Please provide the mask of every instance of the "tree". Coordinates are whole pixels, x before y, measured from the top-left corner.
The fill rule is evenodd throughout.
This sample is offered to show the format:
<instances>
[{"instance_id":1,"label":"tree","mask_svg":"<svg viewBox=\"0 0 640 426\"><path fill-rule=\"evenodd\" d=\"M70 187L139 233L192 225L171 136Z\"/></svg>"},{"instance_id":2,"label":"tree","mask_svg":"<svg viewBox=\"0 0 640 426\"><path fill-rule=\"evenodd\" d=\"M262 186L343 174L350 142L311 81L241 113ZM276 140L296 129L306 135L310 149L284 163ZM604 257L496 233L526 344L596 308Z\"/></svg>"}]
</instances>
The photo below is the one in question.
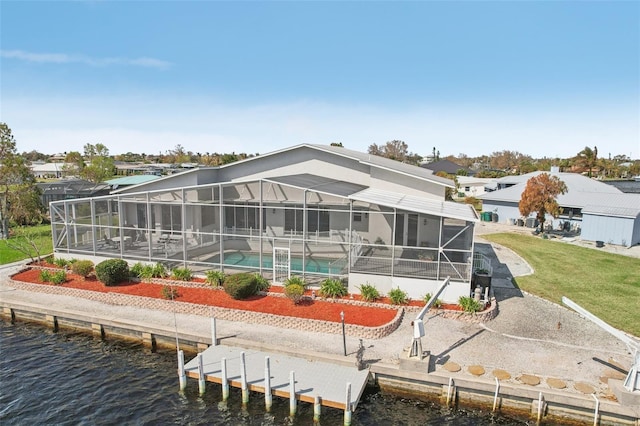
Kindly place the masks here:
<instances>
[{"instance_id":1,"label":"tree","mask_svg":"<svg viewBox=\"0 0 640 426\"><path fill-rule=\"evenodd\" d=\"M104 181L113 176L115 171L115 167L113 159L109 155L109 149L104 145L99 143L95 145L89 144L84 145L84 156L89 162L80 172L80 176L94 183L99 183Z\"/></svg>"},{"instance_id":2,"label":"tree","mask_svg":"<svg viewBox=\"0 0 640 426\"><path fill-rule=\"evenodd\" d=\"M0 123L0 239L9 239L9 224L30 224L42 222L44 211L39 196L40 195L35 178L23 157L17 154L15 141L10 129L6 123Z\"/></svg>"},{"instance_id":3,"label":"tree","mask_svg":"<svg viewBox=\"0 0 640 426\"><path fill-rule=\"evenodd\" d=\"M459 188L459 184L457 178L457 176L446 173L448 172L443 171L439 171L434 174L437 176L449 179L453 181L455 187L453 188L446 188L445 191L445 200L452 201L453 201L453 196L457 194Z\"/></svg>"},{"instance_id":4,"label":"tree","mask_svg":"<svg viewBox=\"0 0 640 426\"><path fill-rule=\"evenodd\" d=\"M408 151L408 146L405 142L398 140L393 140L385 143L385 145L381 145L373 144L369 146L368 151L369 154L375 155L395 160L412 164L417 164L421 161L422 157Z\"/></svg>"},{"instance_id":5,"label":"tree","mask_svg":"<svg viewBox=\"0 0 640 426\"><path fill-rule=\"evenodd\" d=\"M557 218L561 210L557 202L557 195L564 194L568 191L565 183L556 176L553 176L547 173L542 173L533 177L528 180L520 201L519 206L520 213L524 216L529 216L532 212L537 212L536 216L542 229L546 218L547 213Z\"/></svg>"},{"instance_id":6,"label":"tree","mask_svg":"<svg viewBox=\"0 0 640 426\"><path fill-rule=\"evenodd\" d=\"M596 166L598 158L598 149L594 146L593 150L587 146L581 151L577 155L575 160L578 165L583 168L586 168L589 177L592 177L592 169Z\"/></svg>"},{"instance_id":7,"label":"tree","mask_svg":"<svg viewBox=\"0 0 640 426\"><path fill-rule=\"evenodd\" d=\"M82 154L76 151L72 151L67 153L65 157L64 164L62 167L62 171L64 176L80 176L82 171L85 167L85 163Z\"/></svg>"}]
</instances>

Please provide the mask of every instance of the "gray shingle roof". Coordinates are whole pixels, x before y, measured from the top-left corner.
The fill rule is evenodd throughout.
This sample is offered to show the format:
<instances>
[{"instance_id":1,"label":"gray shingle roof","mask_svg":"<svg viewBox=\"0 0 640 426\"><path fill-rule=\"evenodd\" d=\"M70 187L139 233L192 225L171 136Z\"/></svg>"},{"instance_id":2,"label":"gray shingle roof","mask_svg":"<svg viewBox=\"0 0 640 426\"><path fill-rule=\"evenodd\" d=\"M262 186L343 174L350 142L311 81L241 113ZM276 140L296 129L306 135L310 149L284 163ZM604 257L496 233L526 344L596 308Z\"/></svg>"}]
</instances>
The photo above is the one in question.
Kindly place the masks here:
<instances>
[{"instance_id":1,"label":"gray shingle roof","mask_svg":"<svg viewBox=\"0 0 640 426\"><path fill-rule=\"evenodd\" d=\"M561 206L582 208L589 204L606 204L607 197L623 193L616 188L593 179L574 173L549 173L558 177L567 185L568 193L558 196L558 202ZM481 195L477 198L487 201L501 201L506 202L519 203L527 181L532 177L545 172L534 172L525 175L509 177L511 180L500 180L503 182L512 182L519 181L520 183L510 187Z\"/></svg>"}]
</instances>

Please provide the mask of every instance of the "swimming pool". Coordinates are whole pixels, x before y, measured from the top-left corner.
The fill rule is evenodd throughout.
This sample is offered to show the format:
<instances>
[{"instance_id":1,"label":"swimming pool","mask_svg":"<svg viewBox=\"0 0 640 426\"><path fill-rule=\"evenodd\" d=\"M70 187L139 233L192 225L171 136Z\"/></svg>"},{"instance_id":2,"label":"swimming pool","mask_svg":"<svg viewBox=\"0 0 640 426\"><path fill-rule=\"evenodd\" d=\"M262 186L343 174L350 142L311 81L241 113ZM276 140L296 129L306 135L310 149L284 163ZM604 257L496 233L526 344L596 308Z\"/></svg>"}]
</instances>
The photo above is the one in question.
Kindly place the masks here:
<instances>
[{"instance_id":1,"label":"swimming pool","mask_svg":"<svg viewBox=\"0 0 640 426\"><path fill-rule=\"evenodd\" d=\"M344 266L342 262L338 262L334 265L330 265L336 259L313 259L307 258L305 264L304 272L329 274L330 273L336 274L340 272ZM239 266L260 268L260 258L259 253L248 253L234 252L225 254L224 261L224 265L231 266ZM301 257L291 257L290 262L290 268L292 272L303 272L303 261ZM263 268L271 269L273 266L273 257L270 255L263 255L262 264Z\"/></svg>"}]
</instances>

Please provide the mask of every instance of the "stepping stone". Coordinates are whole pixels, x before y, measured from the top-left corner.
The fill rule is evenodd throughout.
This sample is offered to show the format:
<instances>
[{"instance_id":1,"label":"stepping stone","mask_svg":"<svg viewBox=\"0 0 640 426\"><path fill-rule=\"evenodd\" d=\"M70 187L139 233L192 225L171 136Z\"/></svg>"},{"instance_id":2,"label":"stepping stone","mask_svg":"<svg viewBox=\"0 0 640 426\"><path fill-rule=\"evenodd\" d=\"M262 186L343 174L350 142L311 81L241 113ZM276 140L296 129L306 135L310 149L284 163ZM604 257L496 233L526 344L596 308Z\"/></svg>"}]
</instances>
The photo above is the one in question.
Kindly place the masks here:
<instances>
[{"instance_id":1,"label":"stepping stone","mask_svg":"<svg viewBox=\"0 0 640 426\"><path fill-rule=\"evenodd\" d=\"M536 386L540 384L540 378L534 375L526 374L522 374L519 378L520 381L524 384L532 386Z\"/></svg>"},{"instance_id":2,"label":"stepping stone","mask_svg":"<svg viewBox=\"0 0 640 426\"><path fill-rule=\"evenodd\" d=\"M507 371L500 369L494 369L492 373L494 376L495 377L500 380L509 380L511 377L510 373L507 372Z\"/></svg>"},{"instance_id":3,"label":"stepping stone","mask_svg":"<svg viewBox=\"0 0 640 426\"><path fill-rule=\"evenodd\" d=\"M450 372L458 372L461 370L461 366L459 364L450 361L450 362L445 363L443 367L446 370Z\"/></svg>"},{"instance_id":4,"label":"stepping stone","mask_svg":"<svg viewBox=\"0 0 640 426\"><path fill-rule=\"evenodd\" d=\"M485 375L485 370L482 366L478 365L473 365L468 367L468 372L475 376L482 376L484 373Z\"/></svg>"},{"instance_id":5,"label":"stepping stone","mask_svg":"<svg viewBox=\"0 0 640 426\"><path fill-rule=\"evenodd\" d=\"M557 389L565 389L567 384L563 381L559 379L555 378L548 378L546 381L548 385L552 388Z\"/></svg>"},{"instance_id":6,"label":"stepping stone","mask_svg":"<svg viewBox=\"0 0 640 426\"><path fill-rule=\"evenodd\" d=\"M596 389L592 386L586 383L582 382L578 382L574 384L574 388L580 392L584 394L594 394Z\"/></svg>"}]
</instances>

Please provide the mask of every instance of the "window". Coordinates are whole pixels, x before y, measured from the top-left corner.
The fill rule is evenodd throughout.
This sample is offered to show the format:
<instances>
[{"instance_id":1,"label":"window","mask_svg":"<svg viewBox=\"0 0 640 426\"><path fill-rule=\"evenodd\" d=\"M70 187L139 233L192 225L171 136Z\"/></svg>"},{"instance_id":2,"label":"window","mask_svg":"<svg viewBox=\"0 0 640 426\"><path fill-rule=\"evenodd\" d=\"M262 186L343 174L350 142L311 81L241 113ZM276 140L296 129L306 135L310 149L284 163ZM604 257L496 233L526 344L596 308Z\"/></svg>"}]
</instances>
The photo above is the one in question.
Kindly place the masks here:
<instances>
[{"instance_id":1,"label":"window","mask_svg":"<svg viewBox=\"0 0 640 426\"><path fill-rule=\"evenodd\" d=\"M303 230L303 210L297 209L293 206L290 205L285 207L285 231L294 231L297 233L301 233Z\"/></svg>"},{"instance_id":2,"label":"window","mask_svg":"<svg viewBox=\"0 0 640 426\"><path fill-rule=\"evenodd\" d=\"M329 212L326 210L308 210L307 219L308 217L308 232L329 232Z\"/></svg>"},{"instance_id":3,"label":"window","mask_svg":"<svg viewBox=\"0 0 640 426\"><path fill-rule=\"evenodd\" d=\"M353 217L353 221L356 222L362 222L362 213L360 212L354 212Z\"/></svg>"}]
</instances>

